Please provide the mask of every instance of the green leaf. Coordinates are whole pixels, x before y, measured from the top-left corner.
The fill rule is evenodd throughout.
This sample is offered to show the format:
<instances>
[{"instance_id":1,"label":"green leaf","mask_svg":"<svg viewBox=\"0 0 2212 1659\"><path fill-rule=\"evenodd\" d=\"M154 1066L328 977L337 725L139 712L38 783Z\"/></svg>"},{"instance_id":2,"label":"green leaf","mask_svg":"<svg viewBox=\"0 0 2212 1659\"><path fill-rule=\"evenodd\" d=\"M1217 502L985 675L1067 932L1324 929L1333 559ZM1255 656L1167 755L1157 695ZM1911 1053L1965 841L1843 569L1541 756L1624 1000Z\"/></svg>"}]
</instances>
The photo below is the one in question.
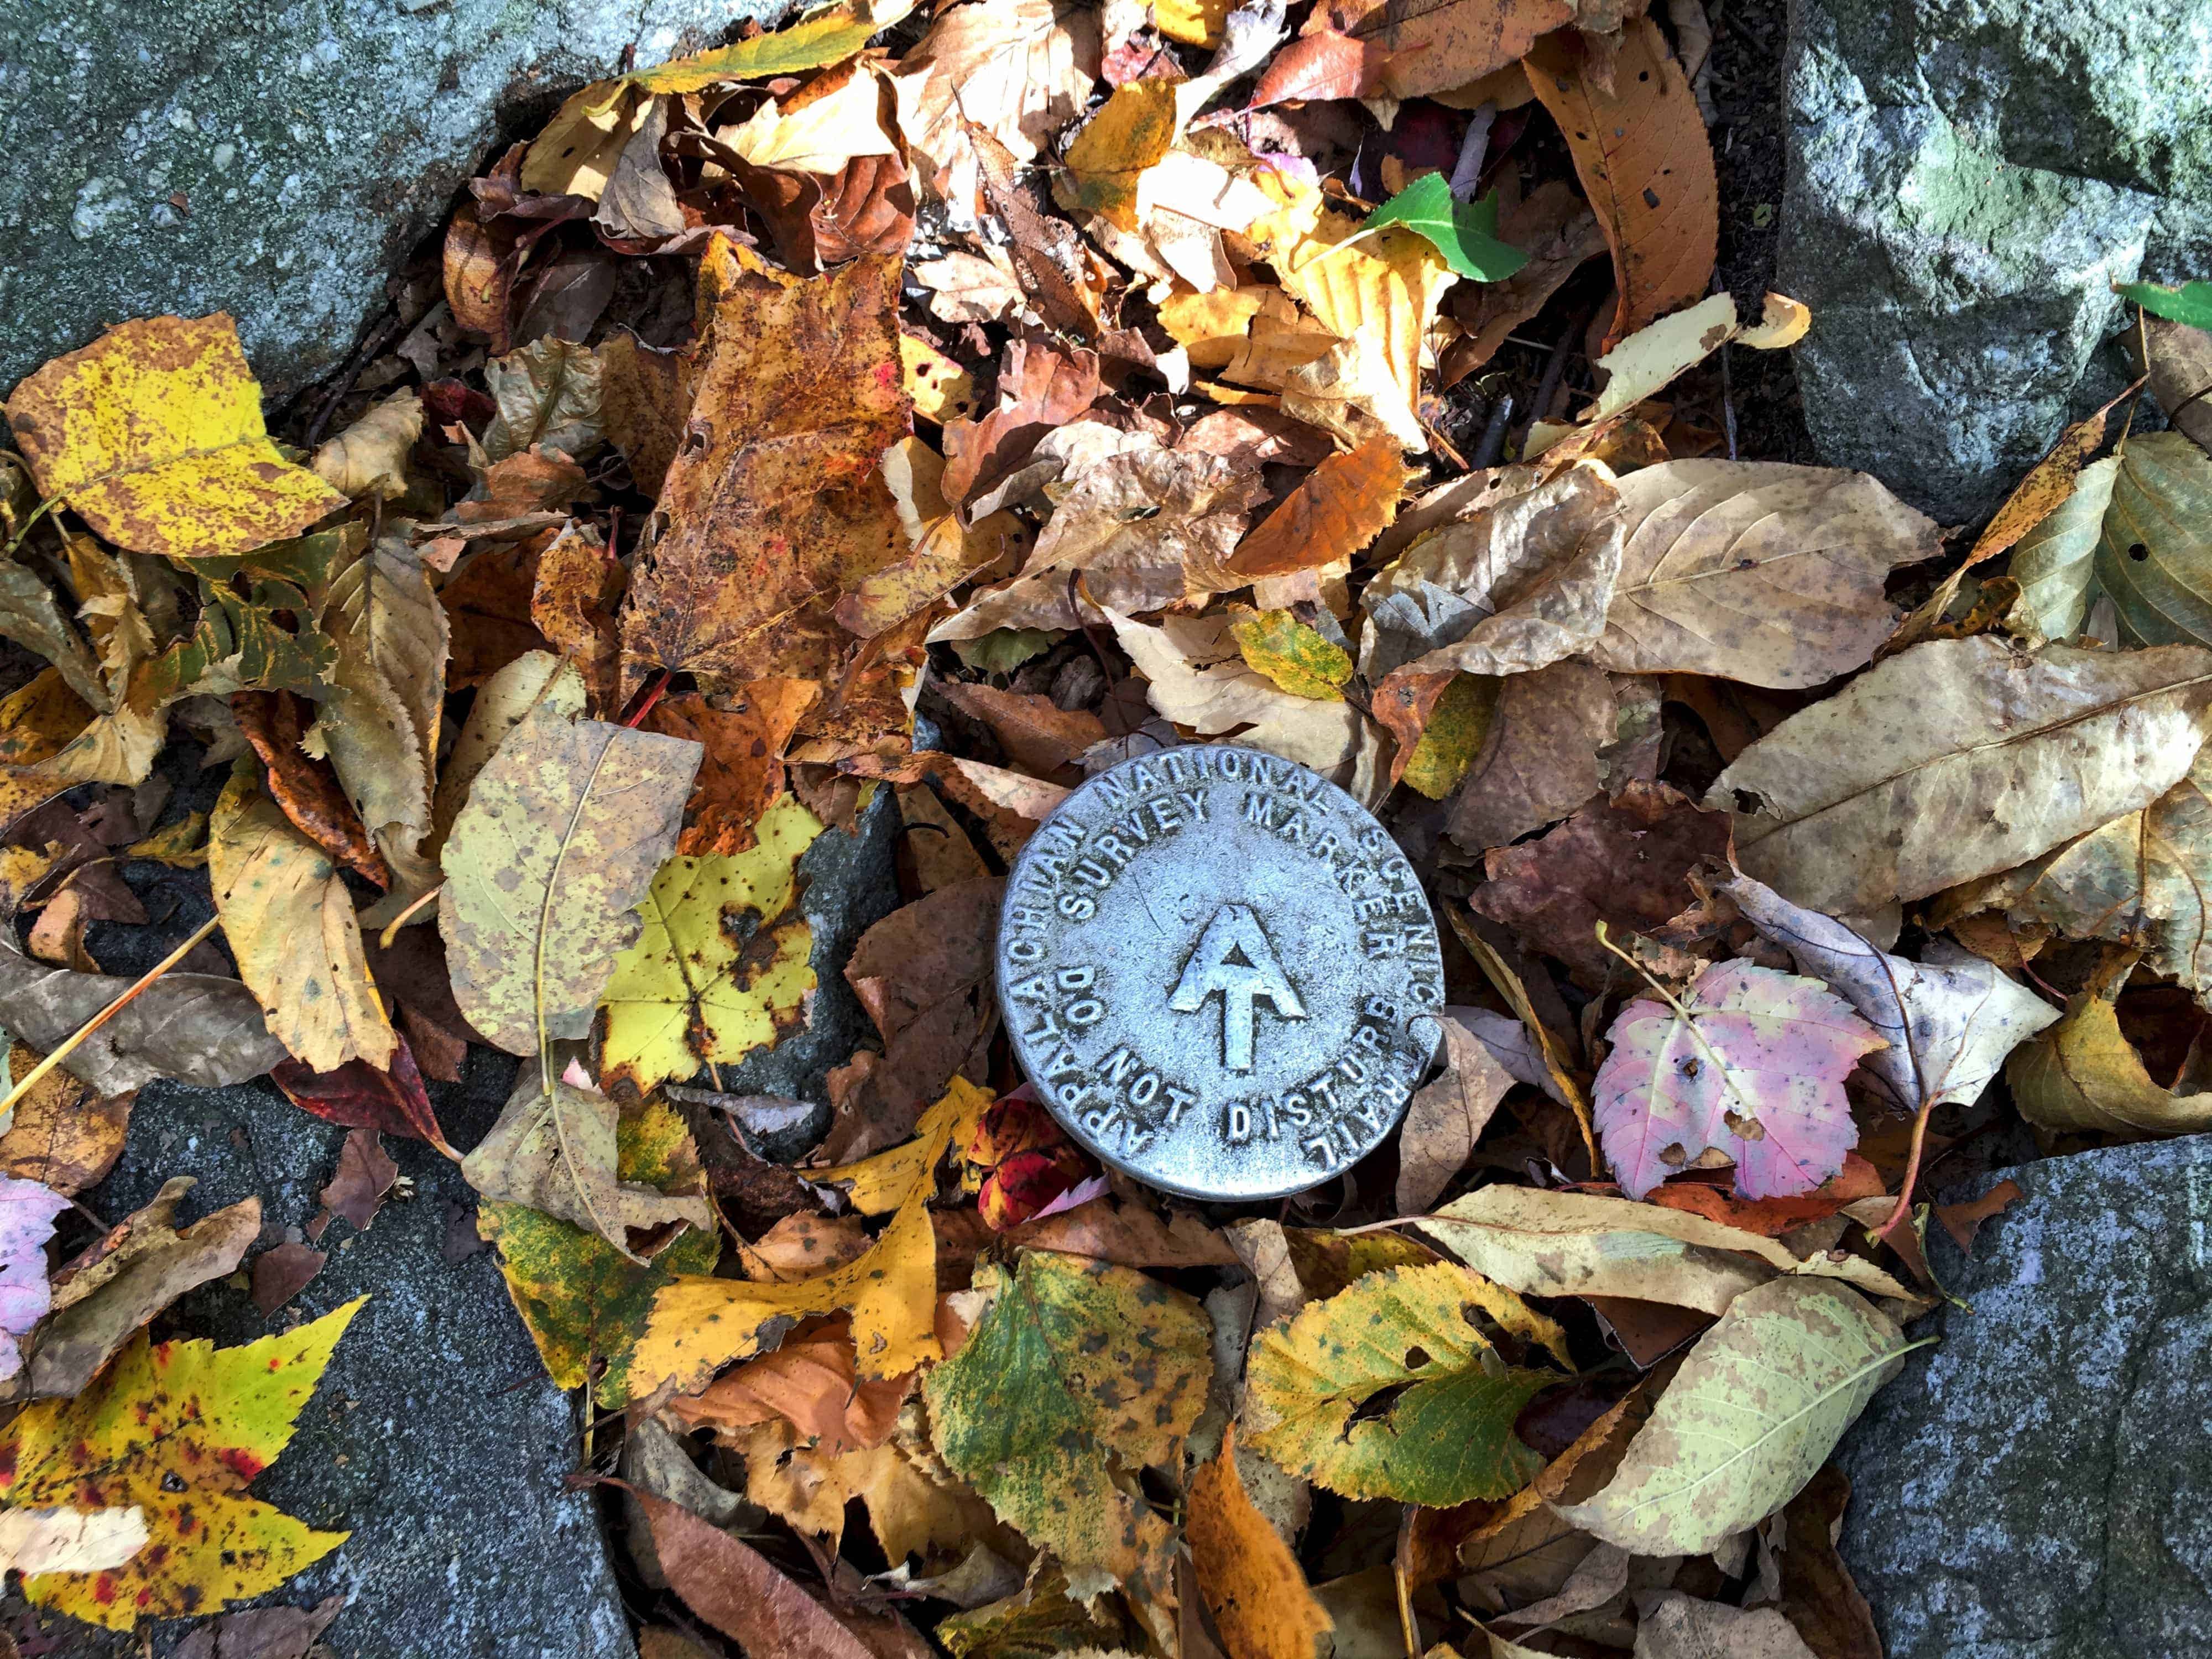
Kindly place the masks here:
<instances>
[{"instance_id":1,"label":"green leaf","mask_svg":"<svg viewBox=\"0 0 2212 1659\"><path fill-rule=\"evenodd\" d=\"M2114 285L2114 293L2140 306L2147 312L2199 329L2212 330L2212 282L2192 280L2174 287L2145 282Z\"/></svg>"},{"instance_id":2,"label":"green leaf","mask_svg":"<svg viewBox=\"0 0 2212 1659\"><path fill-rule=\"evenodd\" d=\"M720 1248L712 1230L686 1229L647 1266L640 1267L599 1237L524 1205L488 1201L479 1208L479 1231L496 1245L508 1289L554 1382L565 1390L584 1385L596 1360L605 1364L593 1391L601 1407L616 1410L628 1403L629 1361L659 1289L680 1274L705 1275L714 1271ZM681 1116L669 1105L655 1100L622 1115L617 1125L617 1179L672 1193L698 1189L700 1170L696 1151Z\"/></svg>"},{"instance_id":3,"label":"green leaf","mask_svg":"<svg viewBox=\"0 0 2212 1659\"><path fill-rule=\"evenodd\" d=\"M1499 699L1503 682L1499 677L1457 673L1437 701L1403 773L1403 782L1430 799L1441 800L1452 794L1485 745Z\"/></svg>"},{"instance_id":4,"label":"green leaf","mask_svg":"<svg viewBox=\"0 0 2212 1659\"><path fill-rule=\"evenodd\" d=\"M945 1462L984 1496L999 1516L1073 1568L1097 1569L1160 1595L1171 1581L1175 1532L1116 1479L1148 1466L1180 1468L1181 1445L1205 1401L1211 1370L1209 1322L1195 1301L1127 1268L1044 1252L1024 1252L1014 1271L983 1267L975 1283L996 1296L960 1352L928 1371L925 1382L933 1437Z\"/></svg>"},{"instance_id":5,"label":"green leaf","mask_svg":"<svg viewBox=\"0 0 2212 1659\"><path fill-rule=\"evenodd\" d=\"M796 862L821 833L822 825L795 796L780 795L757 822L756 845L741 854L671 858L652 881L640 938L617 961L603 996L609 1017L601 1064L603 1080L624 1077L641 1091L738 1060L804 1024L816 977L811 965L812 933L799 902Z\"/></svg>"},{"instance_id":6,"label":"green leaf","mask_svg":"<svg viewBox=\"0 0 2212 1659\"><path fill-rule=\"evenodd\" d=\"M1472 204L1455 199L1443 174L1431 172L1371 213L1363 228L1370 230L1397 224L1428 240L1455 274L1475 281L1499 282L1514 275L1528 264L1528 255L1497 239L1498 203L1496 192Z\"/></svg>"},{"instance_id":7,"label":"green leaf","mask_svg":"<svg viewBox=\"0 0 2212 1659\"><path fill-rule=\"evenodd\" d=\"M2131 438L2124 449L2095 556L2096 579L2114 603L2129 644L2212 643L2212 458L2182 433L2168 431Z\"/></svg>"},{"instance_id":8,"label":"green leaf","mask_svg":"<svg viewBox=\"0 0 2212 1659\"><path fill-rule=\"evenodd\" d=\"M2112 456L2085 465L2078 476L2073 495L2022 537L2013 552L2008 573L2021 588L2021 597L2009 620L2014 628L2030 626L2047 640L2070 641L2079 633L2096 589L2094 556L2120 467L2120 457Z\"/></svg>"},{"instance_id":9,"label":"green leaf","mask_svg":"<svg viewBox=\"0 0 2212 1659\"><path fill-rule=\"evenodd\" d=\"M1517 1413L1558 1374L1510 1365L1476 1319L1522 1345L1541 1345L1566 1364L1564 1332L1512 1293L1462 1267L1446 1262L1370 1274L1263 1334L1254 1344L1247 1373L1251 1444L1292 1473L1355 1499L1382 1497L1434 1506L1509 1497L1534 1478L1546 1461L1512 1432ZM1389 1395L1380 1411L1370 1403Z\"/></svg>"},{"instance_id":10,"label":"green leaf","mask_svg":"<svg viewBox=\"0 0 2212 1659\"><path fill-rule=\"evenodd\" d=\"M244 598L229 586L201 581L202 611L192 632L134 673L126 700L132 710L145 714L190 695L226 695L240 690L287 690L316 701L331 696L329 677L337 662L336 647L309 619L313 613L307 595L288 581L254 579Z\"/></svg>"},{"instance_id":11,"label":"green leaf","mask_svg":"<svg viewBox=\"0 0 2212 1659\"><path fill-rule=\"evenodd\" d=\"M684 807L703 751L698 743L571 717L556 705L539 702L513 730L477 777L443 848L440 921L458 1006L478 1033L510 1053L537 1054L549 1038L585 1038L616 958L640 936L642 906L657 869L673 848Z\"/></svg>"},{"instance_id":12,"label":"green leaf","mask_svg":"<svg viewBox=\"0 0 2212 1659\"><path fill-rule=\"evenodd\" d=\"M1897 1324L1857 1292L1830 1282L1789 1276L1744 1292L1698 1342L1631 1445L1612 1481L1584 1503L1559 1509L1571 1524L1634 1553L1660 1555L1705 1553L1781 1508L1805 1486L1877 1389L1894 1376L1904 1354L1933 1341L1907 1342Z\"/></svg>"},{"instance_id":13,"label":"green leaf","mask_svg":"<svg viewBox=\"0 0 2212 1659\"><path fill-rule=\"evenodd\" d=\"M1311 627L1297 621L1290 611L1258 611L1231 625L1229 630L1247 665L1285 691L1310 699L1344 701L1341 687L1350 679L1354 665L1347 653Z\"/></svg>"},{"instance_id":14,"label":"green leaf","mask_svg":"<svg viewBox=\"0 0 2212 1659\"><path fill-rule=\"evenodd\" d=\"M967 668L993 673L1009 673L1024 663L1048 650L1064 636L1064 630L1030 629L998 629L973 640L952 641L953 650Z\"/></svg>"}]
</instances>

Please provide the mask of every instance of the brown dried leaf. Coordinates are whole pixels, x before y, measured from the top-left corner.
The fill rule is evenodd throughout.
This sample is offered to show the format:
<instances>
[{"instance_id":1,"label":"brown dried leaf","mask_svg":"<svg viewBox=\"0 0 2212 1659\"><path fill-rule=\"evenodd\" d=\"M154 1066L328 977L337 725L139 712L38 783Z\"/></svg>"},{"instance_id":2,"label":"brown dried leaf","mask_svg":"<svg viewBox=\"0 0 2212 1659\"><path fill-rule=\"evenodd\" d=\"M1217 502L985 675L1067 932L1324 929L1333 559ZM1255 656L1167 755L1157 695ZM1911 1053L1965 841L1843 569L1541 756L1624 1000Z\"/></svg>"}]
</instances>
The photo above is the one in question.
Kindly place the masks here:
<instances>
[{"instance_id":1,"label":"brown dried leaf","mask_svg":"<svg viewBox=\"0 0 2212 1659\"><path fill-rule=\"evenodd\" d=\"M1717 237L1717 190L1710 143L1695 98L1656 25L1646 17L1626 23L1610 91L1601 86L1577 37L1561 33L1537 43L1526 57L1530 85L1559 126L1614 258L1618 299L1605 338L1606 349L1663 314L1704 297L1714 267Z\"/></svg>"},{"instance_id":2,"label":"brown dried leaf","mask_svg":"<svg viewBox=\"0 0 2212 1659\"><path fill-rule=\"evenodd\" d=\"M1569 660L1529 673L1507 676L1483 749L1452 800L1447 833L1466 852L1481 852L1511 842L1528 832L1569 815L1599 791L1601 780L1595 751L1614 739L1618 705L1604 672L1578 660Z\"/></svg>"},{"instance_id":3,"label":"brown dried leaf","mask_svg":"<svg viewBox=\"0 0 2212 1659\"><path fill-rule=\"evenodd\" d=\"M1398 1214L1409 1215L1427 1211L1465 1165L1497 1108L1515 1082L1476 1034L1448 1015L1437 1018L1443 1038L1444 1071L1415 1093L1407 1108L1400 1140L1400 1168L1394 1196Z\"/></svg>"},{"instance_id":4,"label":"brown dried leaf","mask_svg":"<svg viewBox=\"0 0 2212 1659\"><path fill-rule=\"evenodd\" d=\"M1073 768L1084 750L1109 735L1100 717L1085 709L1061 710L1047 696L1009 691L982 684L948 680L938 681L936 690L955 708L988 726L1016 765L1036 775L1071 783L1080 778L1060 775Z\"/></svg>"},{"instance_id":5,"label":"brown dried leaf","mask_svg":"<svg viewBox=\"0 0 2212 1659\"><path fill-rule=\"evenodd\" d=\"M806 1655L808 1659L877 1659L870 1648L833 1613L741 1540L664 1498L640 1491L633 1495L648 1516L656 1554L670 1586L699 1617L755 1655Z\"/></svg>"},{"instance_id":6,"label":"brown dried leaf","mask_svg":"<svg viewBox=\"0 0 2212 1659\"><path fill-rule=\"evenodd\" d=\"M705 752L684 812L686 823L674 849L683 856L741 853L755 844L755 828L762 814L786 786L783 756L801 719L819 698L821 687L809 681L767 678L738 687L717 706L703 696L690 694L659 702L641 723L642 729L698 742Z\"/></svg>"},{"instance_id":7,"label":"brown dried leaf","mask_svg":"<svg viewBox=\"0 0 2212 1659\"><path fill-rule=\"evenodd\" d=\"M380 888L391 885L390 868L370 839L328 759L308 755L300 745L305 731L297 699L288 690L244 690L232 694L229 708L239 729L266 766L268 790L290 822L334 857Z\"/></svg>"},{"instance_id":8,"label":"brown dried leaf","mask_svg":"<svg viewBox=\"0 0 2212 1659\"><path fill-rule=\"evenodd\" d=\"M1395 441L1376 437L1348 453L1331 455L1303 479L1289 497L1239 544L1227 562L1231 574L1248 580L1290 574L1352 557L1392 522L1407 476Z\"/></svg>"},{"instance_id":9,"label":"brown dried leaf","mask_svg":"<svg viewBox=\"0 0 2212 1659\"><path fill-rule=\"evenodd\" d=\"M896 325L901 260L872 257L788 288L749 273L732 281L717 299L690 429L702 438L672 463L660 503L669 527L634 571L623 617L624 698L655 668L688 672L726 685L773 676L835 680L850 660L852 642L830 614L842 591L906 551L894 506L877 464L908 424Z\"/></svg>"}]
</instances>

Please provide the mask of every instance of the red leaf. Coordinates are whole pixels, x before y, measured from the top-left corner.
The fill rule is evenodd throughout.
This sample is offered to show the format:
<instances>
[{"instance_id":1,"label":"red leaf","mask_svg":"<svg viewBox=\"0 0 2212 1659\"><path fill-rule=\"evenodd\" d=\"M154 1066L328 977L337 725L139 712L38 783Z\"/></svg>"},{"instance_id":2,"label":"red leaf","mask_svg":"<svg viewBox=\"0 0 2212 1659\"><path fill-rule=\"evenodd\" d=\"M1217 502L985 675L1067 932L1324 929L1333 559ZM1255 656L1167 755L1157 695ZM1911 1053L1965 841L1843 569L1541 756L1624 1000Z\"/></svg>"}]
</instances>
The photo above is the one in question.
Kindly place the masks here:
<instances>
[{"instance_id":1,"label":"red leaf","mask_svg":"<svg viewBox=\"0 0 2212 1659\"><path fill-rule=\"evenodd\" d=\"M1884 1181L1873 1164L1856 1153L1847 1154L1841 1171L1812 1193L1801 1196L1751 1200L1734 1198L1704 1182L1687 1180L1662 1185L1648 1194L1646 1201L1693 1214L1774 1239L1794 1228L1835 1214L1849 1203L1886 1194Z\"/></svg>"},{"instance_id":2,"label":"red leaf","mask_svg":"<svg viewBox=\"0 0 2212 1659\"><path fill-rule=\"evenodd\" d=\"M449 1157L459 1157L442 1135L409 1044L403 1035L398 1040L389 1073L356 1059L328 1073L316 1073L302 1062L290 1057L270 1070L270 1077L295 1105L322 1119L349 1127L366 1128L429 1143Z\"/></svg>"},{"instance_id":3,"label":"red leaf","mask_svg":"<svg viewBox=\"0 0 2212 1659\"><path fill-rule=\"evenodd\" d=\"M1376 41L1358 40L1334 30L1324 29L1291 41L1275 55L1255 91L1253 108L1288 100L1360 98L1380 89L1382 69L1390 53Z\"/></svg>"}]
</instances>

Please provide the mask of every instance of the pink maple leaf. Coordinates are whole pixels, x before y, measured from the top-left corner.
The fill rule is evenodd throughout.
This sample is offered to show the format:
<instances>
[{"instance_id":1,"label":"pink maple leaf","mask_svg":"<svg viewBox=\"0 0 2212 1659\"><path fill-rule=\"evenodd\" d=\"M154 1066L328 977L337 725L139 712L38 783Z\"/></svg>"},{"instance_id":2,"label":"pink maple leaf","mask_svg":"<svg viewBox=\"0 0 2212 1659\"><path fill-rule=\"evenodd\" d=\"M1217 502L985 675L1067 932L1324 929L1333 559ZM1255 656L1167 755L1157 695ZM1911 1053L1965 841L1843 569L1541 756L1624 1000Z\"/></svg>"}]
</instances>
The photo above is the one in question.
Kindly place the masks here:
<instances>
[{"instance_id":1,"label":"pink maple leaf","mask_svg":"<svg viewBox=\"0 0 2212 1659\"><path fill-rule=\"evenodd\" d=\"M1612 1048L1594 1085L1595 1117L1605 1152L1625 1192L1637 1200L1709 1149L1717 1149L1736 1163L1736 1192L1753 1200L1810 1192L1838 1170L1858 1135L1842 1085L1862 1056L1888 1045L1866 1021L1820 981L1736 960L1707 966L1680 1003L1644 997L1625 1006L1607 1032Z\"/></svg>"}]
</instances>

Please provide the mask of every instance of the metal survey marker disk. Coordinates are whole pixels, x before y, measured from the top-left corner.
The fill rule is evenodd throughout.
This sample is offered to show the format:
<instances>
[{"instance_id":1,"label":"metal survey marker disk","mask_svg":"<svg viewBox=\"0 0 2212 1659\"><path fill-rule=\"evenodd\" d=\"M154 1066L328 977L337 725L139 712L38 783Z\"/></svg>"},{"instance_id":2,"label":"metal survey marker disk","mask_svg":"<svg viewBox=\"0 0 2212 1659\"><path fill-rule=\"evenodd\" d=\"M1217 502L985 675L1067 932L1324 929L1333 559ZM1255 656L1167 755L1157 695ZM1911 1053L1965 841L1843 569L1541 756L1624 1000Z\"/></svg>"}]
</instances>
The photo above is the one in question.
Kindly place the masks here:
<instances>
[{"instance_id":1,"label":"metal survey marker disk","mask_svg":"<svg viewBox=\"0 0 2212 1659\"><path fill-rule=\"evenodd\" d=\"M1347 794L1304 767L1240 746L1194 744L1123 761L1079 787L1026 843L1009 878L998 940L997 977L1005 1020L1022 1067L1068 1133L1107 1163L1163 1189L1202 1199L1262 1199L1304 1190L1342 1171L1373 1149L1397 1122L1433 1054L1444 986L1436 923L1414 872L1388 833Z\"/></svg>"}]
</instances>

